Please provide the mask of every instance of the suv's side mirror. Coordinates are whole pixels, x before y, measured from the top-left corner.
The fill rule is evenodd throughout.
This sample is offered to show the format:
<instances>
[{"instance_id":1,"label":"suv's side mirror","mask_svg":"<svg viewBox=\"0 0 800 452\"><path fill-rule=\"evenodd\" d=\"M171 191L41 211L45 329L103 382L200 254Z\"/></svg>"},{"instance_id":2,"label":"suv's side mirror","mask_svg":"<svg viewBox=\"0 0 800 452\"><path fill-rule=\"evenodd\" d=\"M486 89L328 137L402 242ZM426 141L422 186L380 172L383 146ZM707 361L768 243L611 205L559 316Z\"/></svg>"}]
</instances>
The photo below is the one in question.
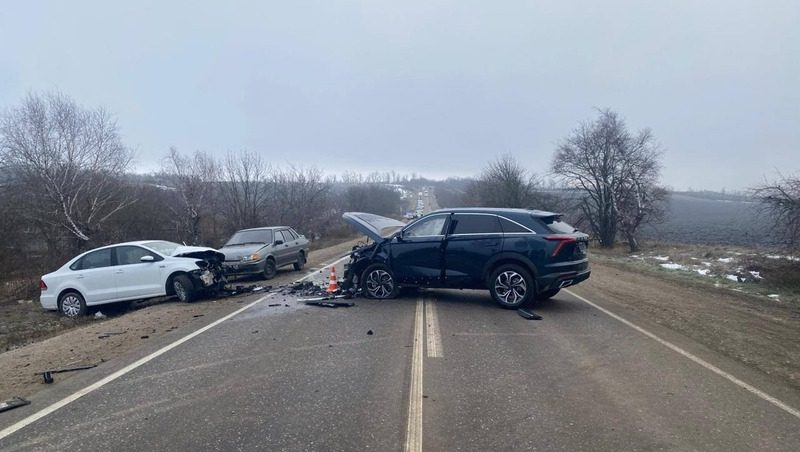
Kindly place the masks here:
<instances>
[{"instance_id":1,"label":"suv's side mirror","mask_svg":"<svg viewBox=\"0 0 800 452\"><path fill-rule=\"evenodd\" d=\"M275 246L280 245L284 243L284 241L282 240L276 240L274 243Z\"/></svg>"},{"instance_id":2,"label":"suv's side mirror","mask_svg":"<svg viewBox=\"0 0 800 452\"><path fill-rule=\"evenodd\" d=\"M154 262L155 260L155 258L151 255L145 255L140 258L141 263L142 262Z\"/></svg>"}]
</instances>

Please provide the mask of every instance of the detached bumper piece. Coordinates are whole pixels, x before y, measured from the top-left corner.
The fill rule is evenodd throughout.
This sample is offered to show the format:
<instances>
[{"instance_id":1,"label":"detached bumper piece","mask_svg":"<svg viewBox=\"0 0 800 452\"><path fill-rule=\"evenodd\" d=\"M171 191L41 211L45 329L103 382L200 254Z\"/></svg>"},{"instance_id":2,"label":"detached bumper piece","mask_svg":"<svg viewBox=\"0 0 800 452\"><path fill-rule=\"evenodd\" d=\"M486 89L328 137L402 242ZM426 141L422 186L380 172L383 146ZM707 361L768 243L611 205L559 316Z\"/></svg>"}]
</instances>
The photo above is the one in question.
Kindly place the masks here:
<instances>
[{"instance_id":1,"label":"detached bumper piece","mask_svg":"<svg viewBox=\"0 0 800 452\"><path fill-rule=\"evenodd\" d=\"M6 411L22 406L29 405L31 402L23 398L19 397L14 397L14 398L1 402L0 403L0 412Z\"/></svg>"}]
</instances>

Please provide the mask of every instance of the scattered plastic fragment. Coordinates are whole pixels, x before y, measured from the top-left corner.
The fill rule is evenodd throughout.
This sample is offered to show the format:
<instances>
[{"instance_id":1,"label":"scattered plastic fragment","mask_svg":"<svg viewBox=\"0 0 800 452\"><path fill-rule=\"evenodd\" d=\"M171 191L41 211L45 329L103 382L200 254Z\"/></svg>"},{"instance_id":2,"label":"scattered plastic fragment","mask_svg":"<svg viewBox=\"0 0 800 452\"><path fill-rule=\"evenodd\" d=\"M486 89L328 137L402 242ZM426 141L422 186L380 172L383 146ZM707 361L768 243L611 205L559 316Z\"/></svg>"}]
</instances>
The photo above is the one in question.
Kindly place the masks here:
<instances>
[{"instance_id":1,"label":"scattered plastic fragment","mask_svg":"<svg viewBox=\"0 0 800 452\"><path fill-rule=\"evenodd\" d=\"M12 397L14 398L1 402L0 403L0 412L6 411L22 406L29 405L31 402L23 398L19 397Z\"/></svg>"},{"instance_id":2,"label":"scattered plastic fragment","mask_svg":"<svg viewBox=\"0 0 800 452\"><path fill-rule=\"evenodd\" d=\"M372 330L370 330L372 329L368 330L366 334L368 335L372 335L374 334Z\"/></svg>"},{"instance_id":3,"label":"scattered plastic fragment","mask_svg":"<svg viewBox=\"0 0 800 452\"><path fill-rule=\"evenodd\" d=\"M543 317L529 310L525 309L518 309L517 311L519 315L529 320L541 320L542 318Z\"/></svg>"},{"instance_id":4,"label":"scattered plastic fragment","mask_svg":"<svg viewBox=\"0 0 800 452\"><path fill-rule=\"evenodd\" d=\"M107 316L100 311L97 311L94 316L94 319L103 319L107 317Z\"/></svg>"}]
</instances>

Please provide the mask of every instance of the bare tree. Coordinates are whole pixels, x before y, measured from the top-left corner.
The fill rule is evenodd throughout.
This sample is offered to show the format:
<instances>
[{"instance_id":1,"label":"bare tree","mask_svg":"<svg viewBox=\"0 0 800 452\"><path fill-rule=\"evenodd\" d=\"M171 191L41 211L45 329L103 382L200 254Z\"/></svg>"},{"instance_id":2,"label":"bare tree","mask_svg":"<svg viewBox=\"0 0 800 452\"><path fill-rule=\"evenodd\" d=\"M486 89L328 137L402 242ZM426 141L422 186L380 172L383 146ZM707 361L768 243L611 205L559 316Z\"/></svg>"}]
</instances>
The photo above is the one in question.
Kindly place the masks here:
<instances>
[{"instance_id":1,"label":"bare tree","mask_svg":"<svg viewBox=\"0 0 800 452\"><path fill-rule=\"evenodd\" d=\"M323 178L322 172L316 168L301 168L290 166L286 169L275 169L271 172L269 180L271 208L269 212L274 222L293 226L303 233L313 237L327 227L326 223L332 219L335 215L329 199L332 184Z\"/></svg>"},{"instance_id":2,"label":"bare tree","mask_svg":"<svg viewBox=\"0 0 800 452\"><path fill-rule=\"evenodd\" d=\"M251 227L262 226L265 218L265 211L269 194L267 182L270 169L258 154L244 151L235 154L231 153L227 155L223 169L220 190L223 209L226 218L233 230Z\"/></svg>"},{"instance_id":3,"label":"bare tree","mask_svg":"<svg viewBox=\"0 0 800 452\"><path fill-rule=\"evenodd\" d=\"M474 206L509 208L525 208L550 209L554 207L554 199L541 191L541 182L536 175L528 172L512 155L506 154L489 163L477 179L469 184L466 189L463 204Z\"/></svg>"},{"instance_id":4,"label":"bare tree","mask_svg":"<svg viewBox=\"0 0 800 452\"><path fill-rule=\"evenodd\" d=\"M32 221L45 225L55 225L67 232L74 250L84 250L104 222L131 202L124 194L120 180L131 163L133 153L122 144L116 122L105 109L86 110L61 93L43 95L29 94L19 106L8 111L0 117L0 158L17 187L27 192L32 202L26 212Z\"/></svg>"},{"instance_id":5,"label":"bare tree","mask_svg":"<svg viewBox=\"0 0 800 452\"><path fill-rule=\"evenodd\" d=\"M779 173L777 181L767 181L751 190L755 198L761 202L764 209L793 251L800 247L800 176L784 176Z\"/></svg>"},{"instance_id":6,"label":"bare tree","mask_svg":"<svg viewBox=\"0 0 800 452\"><path fill-rule=\"evenodd\" d=\"M218 168L215 160L204 152L196 151L193 156L184 156L176 148L171 147L168 155L163 162L163 173L173 188L175 202L171 206L173 222L177 233L183 240L195 245L202 243L201 222L210 214L213 191L213 183L217 180Z\"/></svg>"},{"instance_id":7,"label":"bare tree","mask_svg":"<svg viewBox=\"0 0 800 452\"><path fill-rule=\"evenodd\" d=\"M666 191L659 185L661 152L651 132L645 129L634 135L629 132L625 123L616 113L609 110L601 110L599 118L592 122L582 124L567 137L555 152L552 164L552 172L561 177L567 186L581 190L583 194L580 205L593 233L603 247L613 247L618 231L625 235L632 252L639 248L636 234L640 226L659 220L663 214Z\"/></svg>"}]
</instances>

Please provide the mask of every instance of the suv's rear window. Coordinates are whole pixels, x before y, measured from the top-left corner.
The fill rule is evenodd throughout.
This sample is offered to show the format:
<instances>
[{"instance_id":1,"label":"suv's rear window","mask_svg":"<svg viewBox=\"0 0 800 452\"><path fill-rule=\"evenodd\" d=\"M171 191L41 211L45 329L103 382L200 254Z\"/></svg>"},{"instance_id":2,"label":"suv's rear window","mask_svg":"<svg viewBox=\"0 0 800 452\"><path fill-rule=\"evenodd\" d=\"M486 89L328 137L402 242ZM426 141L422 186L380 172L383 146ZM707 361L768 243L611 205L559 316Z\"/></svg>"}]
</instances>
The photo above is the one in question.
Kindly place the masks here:
<instances>
[{"instance_id":1,"label":"suv's rear window","mask_svg":"<svg viewBox=\"0 0 800 452\"><path fill-rule=\"evenodd\" d=\"M559 234L570 234L576 232L576 228L565 222L560 221L560 217L545 217L540 219L552 233Z\"/></svg>"}]
</instances>

